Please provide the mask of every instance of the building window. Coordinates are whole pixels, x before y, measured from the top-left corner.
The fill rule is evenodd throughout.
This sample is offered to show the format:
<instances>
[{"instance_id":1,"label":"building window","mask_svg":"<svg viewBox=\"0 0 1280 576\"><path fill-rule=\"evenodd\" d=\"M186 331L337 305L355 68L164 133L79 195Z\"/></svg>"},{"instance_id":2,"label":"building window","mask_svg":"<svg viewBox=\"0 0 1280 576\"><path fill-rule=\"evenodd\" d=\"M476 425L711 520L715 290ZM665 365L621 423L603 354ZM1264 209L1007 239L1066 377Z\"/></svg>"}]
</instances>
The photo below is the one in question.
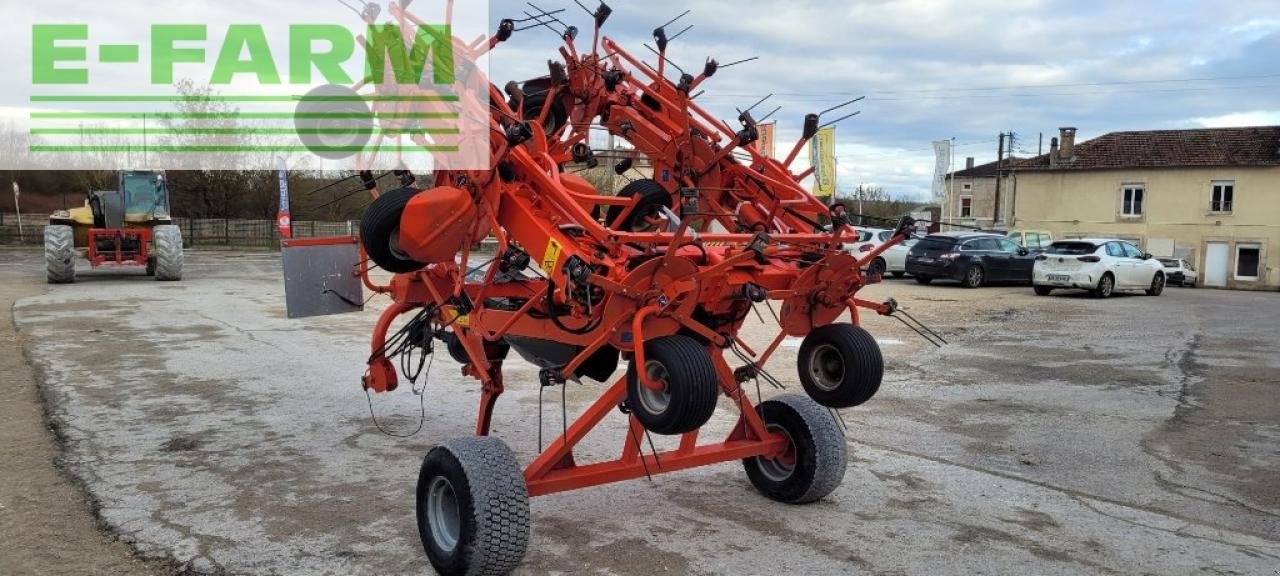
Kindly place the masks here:
<instances>
[{"instance_id":1,"label":"building window","mask_svg":"<svg viewBox=\"0 0 1280 576\"><path fill-rule=\"evenodd\" d=\"M972 208L973 196L960 196L959 213L961 218L972 218Z\"/></svg>"},{"instance_id":2,"label":"building window","mask_svg":"<svg viewBox=\"0 0 1280 576\"><path fill-rule=\"evenodd\" d=\"M1256 244L1251 245L1237 245L1236 262L1236 270L1235 277L1239 280L1247 280L1251 281L1256 280L1260 277L1261 251L1261 246Z\"/></svg>"},{"instance_id":3,"label":"building window","mask_svg":"<svg viewBox=\"0 0 1280 576\"><path fill-rule=\"evenodd\" d=\"M1210 212L1221 213L1229 213L1233 211L1234 181L1217 181L1212 183L1210 207Z\"/></svg>"},{"instance_id":4,"label":"building window","mask_svg":"<svg viewBox=\"0 0 1280 576\"><path fill-rule=\"evenodd\" d=\"M1144 213L1145 187L1140 184L1128 184L1123 186L1122 191L1122 216L1130 218L1141 217Z\"/></svg>"},{"instance_id":5,"label":"building window","mask_svg":"<svg viewBox=\"0 0 1280 576\"><path fill-rule=\"evenodd\" d=\"M962 186L962 191L966 191L967 192L972 190L972 183L963 183Z\"/></svg>"}]
</instances>

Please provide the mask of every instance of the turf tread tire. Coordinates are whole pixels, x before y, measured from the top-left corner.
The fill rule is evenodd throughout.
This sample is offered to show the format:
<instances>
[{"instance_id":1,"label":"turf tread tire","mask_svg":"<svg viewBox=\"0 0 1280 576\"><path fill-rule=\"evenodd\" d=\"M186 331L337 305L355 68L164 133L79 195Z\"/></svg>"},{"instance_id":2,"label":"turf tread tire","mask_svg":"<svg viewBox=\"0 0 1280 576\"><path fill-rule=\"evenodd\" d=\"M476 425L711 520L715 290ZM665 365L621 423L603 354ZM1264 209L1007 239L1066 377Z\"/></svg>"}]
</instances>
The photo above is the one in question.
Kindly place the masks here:
<instances>
[{"instance_id":1,"label":"turf tread tire","mask_svg":"<svg viewBox=\"0 0 1280 576\"><path fill-rule=\"evenodd\" d=\"M429 451L422 464L416 494L416 508L419 533L428 558L439 573L444 575L495 576L509 574L519 566L527 551L530 533L529 497L522 470L514 454L501 439L490 437L466 437L449 440ZM442 474L448 478L459 501L459 512L462 517L461 534L452 554L440 554L431 545L427 509L427 489L433 479Z\"/></svg>"},{"instance_id":2,"label":"turf tread tire","mask_svg":"<svg viewBox=\"0 0 1280 576\"><path fill-rule=\"evenodd\" d=\"M765 496L776 501L791 504L805 504L814 502L828 496L842 483L847 467L847 445L843 431L830 410L820 405L810 398L797 394L784 394L759 404L757 411L765 421L766 426L772 425L782 427L796 445L796 462L794 470L786 480L779 482L767 477L761 470L759 458L743 459L743 465L751 484Z\"/></svg>"}]
</instances>

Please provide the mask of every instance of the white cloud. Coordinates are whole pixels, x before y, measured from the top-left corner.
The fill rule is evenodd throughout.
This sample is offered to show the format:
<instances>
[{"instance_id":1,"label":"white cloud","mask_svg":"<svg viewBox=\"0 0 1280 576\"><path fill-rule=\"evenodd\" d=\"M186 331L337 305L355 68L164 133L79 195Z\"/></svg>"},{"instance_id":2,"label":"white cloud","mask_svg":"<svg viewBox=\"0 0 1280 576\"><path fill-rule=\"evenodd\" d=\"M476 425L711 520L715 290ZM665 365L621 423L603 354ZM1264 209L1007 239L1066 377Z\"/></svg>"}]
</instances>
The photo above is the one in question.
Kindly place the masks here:
<instances>
[{"instance_id":1,"label":"white cloud","mask_svg":"<svg viewBox=\"0 0 1280 576\"><path fill-rule=\"evenodd\" d=\"M1280 125L1280 111L1272 110L1259 110L1255 111L1231 113L1216 116L1196 118L1194 122L1204 127L1242 127Z\"/></svg>"}]
</instances>

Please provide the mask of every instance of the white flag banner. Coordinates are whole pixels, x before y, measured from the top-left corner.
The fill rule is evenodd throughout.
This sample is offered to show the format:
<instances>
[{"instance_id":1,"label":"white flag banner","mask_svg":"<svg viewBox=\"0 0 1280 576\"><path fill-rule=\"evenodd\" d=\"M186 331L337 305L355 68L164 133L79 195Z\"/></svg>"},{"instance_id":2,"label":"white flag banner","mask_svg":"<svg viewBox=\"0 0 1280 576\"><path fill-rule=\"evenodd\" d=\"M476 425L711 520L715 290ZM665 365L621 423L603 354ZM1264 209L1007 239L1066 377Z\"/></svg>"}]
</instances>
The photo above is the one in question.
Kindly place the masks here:
<instances>
[{"instance_id":1,"label":"white flag banner","mask_svg":"<svg viewBox=\"0 0 1280 576\"><path fill-rule=\"evenodd\" d=\"M935 151L936 161L935 171L932 186L932 194L935 199L942 199L945 195L945 178L950 168L952 155L952 140L940 140L932 142Z\"/></svg>"}]
</instances>

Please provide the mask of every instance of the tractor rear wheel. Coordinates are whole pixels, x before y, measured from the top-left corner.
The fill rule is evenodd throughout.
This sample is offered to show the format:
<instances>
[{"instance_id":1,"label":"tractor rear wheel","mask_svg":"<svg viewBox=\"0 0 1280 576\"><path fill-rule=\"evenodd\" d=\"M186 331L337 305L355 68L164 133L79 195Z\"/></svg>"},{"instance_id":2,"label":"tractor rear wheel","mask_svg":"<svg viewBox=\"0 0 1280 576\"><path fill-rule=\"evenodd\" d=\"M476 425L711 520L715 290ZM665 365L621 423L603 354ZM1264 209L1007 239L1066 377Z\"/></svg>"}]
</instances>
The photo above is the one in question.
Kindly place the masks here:
<instances>
[{"instance_id":1,"label":"tractor rear wheel","mask_svg":"<svg viewBox=\"0 0 1280 576\"><path fill-rule=\"evenodd\" d=\"M175 225L160 225L153 228L153 236L155 248L155 265L154 274L156 279L162 281L176 281L182 278L184 260L183 243L180 228Z\"/></svg>"},{"instance_id":2,"label":"tractor rear wheel","mask_svg":"<svg viewBox=\"0 0 1280 576\"><path fill-rule=\"evenodd\" d=\"M407 273L421 269L426 265L413 260L400 249L400 229L401 217L408 202L421 191L406 187L383 193L369 206L361 220L360 238L366 253L371 260L381 268L392 273Z\"/></svg>"},{"instance_id":3,"label":"tractor rear wheel","mask_svg":"<svg viewBox=\"0 0 1280 576\"><path fill-rule=\"evenodd\" d=\"M64 225L51 225L44 228L45 254L48 282L54 284L75 282L75 258L74 235L72 227Z\"/></svg>"},{"instance_id":4,"label":"tractor rear wheel","mask_svg":"<svg viewBox=\"0 0 1280 576\"><path fill-rule=\"evenodd\" d=\"M821 405L839 409L857 406L867 401L877 392L883 377L884 361L878 342L864 329L850 324L840 323L821 327L813 331L803 340L799 352L799 376L806 393Z\"/></svg>"},{"instance_id":5,"label":"tractor rear wheel","mask_svg":"<svg viewBox=\"0 0 1280 576\"><path fill-rule=\"evenodd\" d=\"M744 459L743 464L750 481L761 493L772 500L792 504L810 503L825 497L837 488L843 479L847 464L847 449L843 432L830 411L809 398L796 394L785 394L761 403L757 408L768 430L785 436L789 442L788 450L774 458L756 457Z\"/></svg>"},{"instance_id":6,"label":"tractor rear wheel","mask_svg":"<svg viewBox=\"0 0 1280 576\"><path fill-rule=\"evenodd\" d=\"M674 335L645 342L645 369L649 379L662 384L662 390L653 390L643 385L638 377L636 364L633 360L627 371L628 406L643 426L651 432L664 435L682 434L699 428L708 421L714 412L719 394L718 379L714 364L705 346L689 336Z\"/></svg>"},{"instance_id":7,"label":"tractor rear wheel","mask_svg":"<svg viewBox=\"0 0 1280 576\"><path fill-rule=\"evenodd\" d=\"M423 460L416 491L416 511L418 528L425 552L433 567L442 575L485 574L508 574L518 566L526 553L530 529L530 515L527 489L521 468L512 452L501 440L491 437L470 437L452 439L432 449Z\"/></svg>"}]
</instances>

